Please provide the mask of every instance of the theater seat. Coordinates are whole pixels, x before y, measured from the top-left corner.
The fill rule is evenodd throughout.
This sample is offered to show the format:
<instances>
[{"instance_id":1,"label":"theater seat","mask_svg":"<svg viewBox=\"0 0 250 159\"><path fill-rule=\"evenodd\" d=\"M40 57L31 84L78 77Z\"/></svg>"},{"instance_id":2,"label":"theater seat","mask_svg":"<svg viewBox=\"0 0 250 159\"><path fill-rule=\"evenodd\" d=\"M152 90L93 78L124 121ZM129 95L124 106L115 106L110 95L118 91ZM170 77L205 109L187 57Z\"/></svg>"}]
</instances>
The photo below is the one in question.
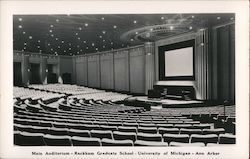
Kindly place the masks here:
<instances>
[{"instance_id":1,"label":"theater seat","mask_svg":"<svg viewBox=\"0 0 250 159\"><path fill-rule=\"evenodd\" d=\"M50 135L48 134L44 136L44 140L47 146L71 146L71 138L68 136L62 136Z\"/></svg>"},{"instance_id":2,"label":"theater seat","mask_svg":"<svg viewBox=\"0 0 250 159\"><path fill-rule=\"evenodd\" d=\"M191 143L198 142L202 142L206 145L208 143L217 143L218 141L218 136L215 134L200 135L196 134L192 134L190 138L191 138Z\"/></svg>"},{"instance_id":3,"label":"theater seat","mask_svg":"<svg viewBox=\"0 0 250 159\"><path fill-rule=\"evenodd\" d=\"M161 142L162 140L162 135L161 134L157 134L145 133L137 133L137 140L152 141L157 141Z\"/></svg>"},{"instance_id":4,"label":"theater seat","mask_svg":"<svg viewBox=\"0 0 250 159\"><path fill-rule=\"evenodd\" d=\"M161 135L162 133L162 135L166 133L171 134L179 134L179 129L177 128L167 128L159 127L158 130Z\"/></svg>"},{"instance_id":5,"label":"theater seat","mask_svg":"<svg viewBox=\"0 0 250 159\"><path fill-rule=\"evenodd\" d=\"M130 140L135 141L136 139L136 133L132 132L126 132L114 131L113 134L114 139L117 140Z\"/></svg>"},{"instance_id":6,"label":"theater seat","mask_svg":"<svg viewBox=\"0 0 250 159\"><path fill-rule=\"evenodd\" d=\"M169 143L174 141L174 142L189 143L189 135L185 134L164 134L163 136L164 142L165 142Z\"/></svg>"},{"instance_id":7,"label":"theater seat","mask_svg":"<svg viewBox=\"0 0 250 159\"><path fill-rule=\"evenodd\" d=\"M170 142L169 146L176 147L205 147L205 144L200 142L198 143L199 142L195 143L190 143L176 142Z\"/></svg>"},{"instance_id":8,"label":"theater seat","mask_svg":"<svg viewBox=\"0 0 250 159\"><path fill-rule=\"evenodd\" d=\"M125 126L127 127L123 126L119 126L118 129L119 131L124 132L132 132L136 133L137 131L137 127L129 127Z\"/></svg>"},{"instance_id":9,"label":"theater seat","mask_svg":"<svg viewBox=\"0 0 250 159\"><path fill-rule=\"evenodd\" d=\"M138 132L145 133L149 133L156 134L157 132L157 127L138 127Z\"/></svg>"},{"instance_id":10,"label":"theater seat","mask_svg":"<svg viewBox=\"0 0 250 159\"><path fill-rule=\"evenodd\" d=\"M235 144L236 142L236 140L235 135L227 134L220 134L219 137L219 144Z\"/></svg>"},{"instance_id":11,"label":"theater seat","mask_svg":"<svg viewBox=\"0 0 250 159\"><path fill-rule=\"evenodd\" d=\"M14 143L15 145L24 146L45 146L45 143L43 139L44 134L40 133L35 133L23 132L19 132L15 131L14 134Z\"/></svg>"},{"instance_id":12,"label":"theater seat","mask_svg":"<svg viewBox=\"0 0 250 159\"><path fill-rule=\"evenodd\" d=\"M112 136L112 131L108 130L91 130L90 133L91 137L98 138L103 139L101 138L106 138L110 139L114 138Z\"/></svg>"},{"instance_id":13,"label":"theater seat","mask_svg":"<svg viewBox=\"0 0 250 159\"><path fill-rule=\"evenodd\" d=\"M72 136L86 137L90 137L90 134L89 130L85 130L73 129L69 129L68 132L69 135Z\"/></svg>"},{"instance_id":14,"label":"theater seat","mask_svg":"<svg viewBox=\"0 0 250 159\"><path fill-rule=\"evenodd\" d=\"M73 136L71 139L73 146L101 146L101 140L98 138L93 138L83 137Z\"/></svg>"},{"instance_id":15,"label":"theater seat","mask_svg":"<svg viewBox=\"0 0 250 159\"><path fill-rule=\"evenodd\" d=\"M102 146L133 146L133 141L131 140L114 140L105 138L101 140L102 144Z\"/></svg>"},{"instance_id":16,"label":"theater seat","mask_svg":"<svg viewBox=\"0 0 250 159\"><path fill-rule=\"evenodd\" d=\"M164 142L150 141L136 140L134 144L134 146L158 146L156 147L164 146L168 146L168 143Z\"/></svg>"}]
</instances>

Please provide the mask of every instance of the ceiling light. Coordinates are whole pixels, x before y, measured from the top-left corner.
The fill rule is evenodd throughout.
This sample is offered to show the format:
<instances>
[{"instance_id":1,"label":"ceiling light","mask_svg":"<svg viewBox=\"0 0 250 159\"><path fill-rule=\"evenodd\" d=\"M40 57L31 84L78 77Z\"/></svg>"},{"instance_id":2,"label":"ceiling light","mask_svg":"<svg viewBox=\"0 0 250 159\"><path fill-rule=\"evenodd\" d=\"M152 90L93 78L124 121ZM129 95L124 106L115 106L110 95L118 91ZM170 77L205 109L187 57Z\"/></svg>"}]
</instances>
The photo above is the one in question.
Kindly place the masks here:
<instances>
[{"instance_id":1,"label":"ceiling light","mask_svg":"<svg viewBox=\"0 0 250 159\"><path fill-rule=\"evenodd\" d=\"M103 17L100 19L104 20L104 17Z\"/></svg>"},{"instance_id":2,"label":"ceiling light","mask_svg":"<svg viewBox=\"0 0 250 159\"><path fill-rule=\"evenodd\" d=\"M59 22L59 19L56 19L56 22Z\"/></svg>"},{"instance_id":3,"label":"ceiling light","mask_svg":"<svg viewBox=\"0 0 250 159\"><path fill-rule=\"evenodd\" d=\"M27 45L26 41L24 44L25 45Z\"/></svg>"},{"instance_id":4,"label":"ceiling light","mask_svg":"<svg viewBox=\"0 0 250 159\"><path fill-rule=\"evenodd\" d=\"M217 17L217 20L220 20L221 18L222 17Z\"/></svg>"},{"instance_id":5,"label":"ceiling light","mask_svg":"<svg viewBox=\"0 0 250 159\"><path fill-rule=\"evenodd\" d=\"M54 31L50 30L48 31L51 33Z\"/></svg>"},{"instance_id":6,"label":"ceiling light","mask_svg":"<svg viewBox=\"0 0 250 159\"><path fill-rule=\"evenodd\" d=\"M138 33L139 32L135 32L136 36Z\"/></svg>"},{"instance_id":7,"label":"ceiling light","mask_svg":"<svg viewBox=\"0 0 250 159\"><path fill-rule=\"evenodd\" d=\"M57 52L54 53L57 54Z\"/></svg>"},{"instance_id":8,"label":"ceiling light","mask_svg":"<svg viewBox=\"0 0 250 159\"><path fill-rule=\"evenodd\" d=\"M64 41L61 42L64 43Z\"/></svg>"},{"instance_id":9,"label":"ceiling light","mask_svg":"<svg viewBox=\"0 0 250 159\"><path fill-rule=\"evenodd\" d=\"M75 35L78 35L78 33L75 33Z\"/></svg>"},{"instance_id":10,"label":"ceiling light","mask_svg":"<svg viewBox=\"0 0 250 159\"><path fill-rule=\"evenodd\" d=\"M118 27L115 25L112 27L115 29Z\"/></svg>"},{"instance_id":11,"label":"ceiling light","mask_svg":"<svg viewBox=\"0 0 250 159\"><path fill-rule=\"evenodd\" d=\"M153 31L153 28L151 28L150 31Z\"/></svg>"},{"instance_id":12,"label":"ceiling light","mask_svg":"<svg viewBox=\"0 0 250 159\"><path fill-rule=\"evenodd\" d=\"M40 40L38 40L38 43L40 43Z\"/></svg>"},{"instance_id":13,"label":"ceiling light","mask_svg":"<svg viewBox=\"0 0 250 159\"><path fill-rule=\"evenodd\" d=\"M130 41L134 41L134 39L130 39Z\"/></svg>"},{"instance_id":14,"label":"ceiling light","mask_svg":"<svg viewBox=\"0 0 250 159\"><path fill-rule=\"evenodd\" d=\"M172 26L170 26L170 30L173 30L175 28Z\"/></svg>"},{"instance_id":15,"label":"ceiling light","mask_svg":"<svg viewBox=\"0 0 250 159\"><path fill-rule=\"evenodd\" d=\"M102 36L99 36L99 38L102 38Z\"/></svg>"},{"instance_id":16,"label":"ceiling light","mask_svg":"<svg viewBox=\"0 0 250 159\"><path fill-rule=\"evenodd\" d=\"M60 46L57 47L60 48Z\"/></svg>"},{"instance_id":17,"label":"ceiling light","mask_svg":"<svg viewBox=\"0 0 250 159\"><path fill-rule=\"evenodd\" d=\"M88 23L83 24L85 25L86 28L88 25Z\"/></svg>"},{"instance_id":18,"label":"ceiling light","mask_svg":"<svg viewBox=\"0 0 250 159\"><path fill-rule=\"evenodd\" d=\"M98 48L94 49L97 50L98 50Z\"/></svg>"},{"instance_id":19,"label":"ceiling light","mask_svg":"<svg viewBox=\"0 0 250 159\"><path fill-rule=\"evenodd\" d=\"M66 50L63 51L66 53Z\"/></svg>"},{"instance_id":20,"label":"ceiling light","mask_svg":"<svg viewBox=\"0 0 250 159\"><path fill-rule=\"evenodd\" d=\"M107 31L102 31L103 34L107 33L105 32Z\"/></svg>"},{"instance_id":21,"label":"ceiling light","mask_svg":"<svg viewBox=\"0 0 250 159\"><path fill-rule=\"evenodd\" d=\"M79 45L76 46L79 48Z\"/></svg>"},{"instance_id":22,"label":"ceiling light","mask_svg":"<svg viewBox=\"0 0 250 159\"><path fill-rule=\"evenodd\" d=\"M68 49L71 50L71 48Z\"/></svg>"},{"instance_id":23,"label":"ceiling light","mask_svg":"<svg viewBox=\"0 0 250 159\"><path fill-rule=\"evenodd\" d=\"M113 42L111 42L111 45L113 45Z\"/></svg>"},{"instance_id":24,"label":"ceiling light","mask_svg":"<svg viewBox=\"0 0 250 159\"><path fill-rule=\"evenodd\" d=\"M231 16L230 20L234 20L233 16L232 18Z\"/></svg>"},{"instance_id":25,"label":"ceiling light","mask_svg":"<svg viewBox=\"0 0 250 159\"><path fill-rule=\"evenodd\" d=\"M51 33L51 37L54 37L53 33L52 35Z\"/></svg>"},{"instance_id":26,"label":"ceiling light","mask_svg":"<svg viewBox=\"0 0 250 159\"><path fill-rule=\"evenodd\" d=\"M85 43L86 43L86 41L82 41Z\"/></svg>"},{"instance_id":27,"label":"ceiling light","mask_svg":"<svg viewBox=\"0 0 250 159\"><path fill-rule=\"evenodd\" d=\"M32 39L32 36L29 36L29 39Z\"/></svg>"},{"instance_id":28,"label":"ceiling light","mask_svg":"<svg viewBox=\"0 0 250 159\"><path fill-rule=\"evenodd\" d=\"M52 48L49 50L53 51L53 48Z\"/></svg>"},{"instance_id":29,"label":"ceiling light","mask_svg":"<svg viewBox=\"0 0 250 159\"><path fill-rule=\"evenodd\" d=\"M25 50L26 48L27 47L22 48Z\"/></svg>"},{"instance_id":30,"label":"ceiling light","mask_svg":"<svg viewBox=\"0 0 250 159\"><path fill-rule=\"evenodd\" d=\"M58 39L59 38L55 38L57 42Z\"/></svg>"},{"instance_id":31,"label":"ceiling light","mask_svg":"<svg viewBox=\"0 0 250 159\"><path fill-rule=\"evenodd\" d=\"M26 32L23 32L23 34L26 34Z\"/></svg>"},{"instance_id":32,"label":"ceiling light","mask_svg":"<svg viewBox=\"0 0 250 159\"><path fill-rule=\"evenodd\" d=\"M189 28L191 31L193 29L191 25Z\"/></svg>"},{"instance_id":33,"label":"ceiling light","mask_svg":"<svg viewBox=\"0 0 250 159\"><path fill-rule=\"evenodd\" d=\"M17 27L21 29L22 27L22 25L20 25Z\"/></svg>"},{"instance_id":34,"label":"ceiling light","mask_svg":"<svg viewBox=\"0 0 250 159\"><path fill-rule=\"evenodd\" d=\"M95 46L95 44L93 43L90 45Z\"/></svg>"},{"instance_id":35,"label":"ceiling light","mask_svg":"<svg viewBox=\"0 0 250 159\"><path fill-rule=\"evenodd\" d=\"M199 44L202 46L204 46L204 43Z\"/></svg>"},{"instance_id":36,"label":"ceiling light","mask_svg":"<svg viewBox=\"0 0 250 159\"><path fill-rule=\"evenodd\" d=\"M105 42L105 39L103 39L103 42Z\"/></svg>"},{"instance_id":37,"label":"ceiling light","mask_svg":"<svg viewBox=\"0 0 250 159\"><path fill-rule=\"evenodd\" d=\"M81 26L80 28L79 26L79 30L82 30Z\"/></svg>"},{"instance_id":38,"label":"ceiling light","mask_svg":"<svg viewBox=\"0 0 250 159\"><path fill-rule=\"evenodd\" d=\"M22 18L17 19L20 21L22 21Z\"/></svg>"},{"instance_id":39,"label":"ceiling light","mask_svg":"<svg viewBox=\"0 0 250 159\"><path fill-rule=\"evenodd\" d=\"M105 45L102 47L105 48Z\"/></svg>"},{"instance_id":40,"label":"ceiling light","mask_svg":"<svg viewBox=\"0 0 250 159\"><path fill-rule=\"evenodd\" d=\"M48 43L48 46L50 46L50 43Z\"/></svg>"},{"instance_id":41,"label":"ceiling light","mask_svg":"<svg viewBox=\"0 0 250 159\"><path fill-rule=\"evenodd\" d=\"M132 22L135 24L138 22L135 20Z\"/></svg>"},{"instance_id":42,"label":"ceiling light","mask_svg":"<svg viewBox=\"0 0 250 159\"><path fill-rule=\"evenodd\" d=\"M52 28L55 26L51 25L49 26Z\"/></svg>"},{"instance_id":43,"label":"ceiling light","mask_svg":"<svg viewBox=\"0 0 250 159\"><path fill-rule=\"evenodd\" d=\"M194 18L196 16L192 15L191 18Z\"/></svg>"},{"instance_id":44,"label":"ceiling light","mask_svg":"<svg viewBox=\"0 0 250 159\"><path fill-rule=\"evenodd\" d=\"M165 17L161 17L162 21L164 18Z\"/></svg>"},{"instance_id":45,"label":"ceiling light","mask_svg":"<svg viewBox=\"0 0 250 159\"><path fill-rule=\"evenodd\" d=\"M76 53L79 54L79 52Z\"/></svg>"},{"instance_id":46,"label":"ceiling light","mask_svg":"<svg viewBox=\"0 0 250 159\"><path fill-rule=\"evenodd\" d=\"M85 48L88 49L88 47Z\"/></svg>"},{"instance_id":47,"label":"ceiling light","mask_svg":"<svg viewBox=\"0 0 250 159\"><path fill-rule=\"evenodd\" d=\"M37 48L40 48L40 46L37 46Z\"/></svg>"},{"instance_id":48,"label":"ceiling light","mask_svg":"<svg viewBox=\"0 0 250 159\"><path fill-rule=\"evenodd\" d=\"M80 37L78 37L78 40L80 40Z\"/></svg>"},{"instance_id":49,"label":"ceiling light","mask_svg":"<svg viewBox=\"0 0 250 159\"><path fill-rule=\"evenodd\" d=\"M69 43L69 46L71 46L71 43Z\"/></svg>"}]
</instances>

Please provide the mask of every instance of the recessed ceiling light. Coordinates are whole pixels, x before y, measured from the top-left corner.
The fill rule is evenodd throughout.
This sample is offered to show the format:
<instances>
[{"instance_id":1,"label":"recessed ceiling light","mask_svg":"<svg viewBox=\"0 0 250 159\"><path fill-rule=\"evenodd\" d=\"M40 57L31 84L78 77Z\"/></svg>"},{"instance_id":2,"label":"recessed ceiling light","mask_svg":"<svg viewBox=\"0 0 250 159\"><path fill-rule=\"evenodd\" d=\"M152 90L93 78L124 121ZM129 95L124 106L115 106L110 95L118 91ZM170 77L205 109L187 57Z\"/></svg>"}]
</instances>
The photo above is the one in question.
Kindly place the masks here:
<instances>
[{"instance_id":1,"label":"recessed ceiling light","mask_svg":"<svg viewBox=\"0 0 250 159\"><path fill-rule=\"evenodd\" d=\"M196 16L192 15L191 18L194 18Z\"/></svg>"},{"instance_id":2,"label":"recessed ceiling light","mask_svg":"<svg viewBox=\"0 0 250 159\"><path fill-rule=\"evenodd\" d=\"M115 25L112 27L115 29L118 27Z\"/></svg>"},{"instance_id":3,"label":"recessed ceiling light","mask_svg":"<svg viewBox=\"0 0 250 159\"><path fill-rule=\"evenodd\" d=\"M234 20L233 16L232 18L231 16L230 20Z\"/></svg>"},{"instance_id":4,"label":"recessed ceiling light","mask_svg":"<svg viewBox=\"0 0 250 159\"><path fill-rule=\"evenodd\" d=\"M78 33L75 33L75 35L78 35Z\"/></svg>"},{"instance_id":5,"label":"recessed ceiling light","mask_svg":"<svg viewBox=\"0 0 250 159\"><path fill-rule=\"evenodd\" d=\"M63 51L66 52L66 50Z\"/></svg>"},{"instance_id":6,"label":"recessed ceiling light","mask_svg":"<svg viewBox=\"0 0 250 159\"><path fill-rule=\"evenodd\" d=\"M98 50L98 48L95 48L95 50Z\"/></svg>"},{"instance_id":7,"label":"recessed ceiling light","mask_svg":"<svg viewBox=\"0 0 250 159\"><path fill-rule=\"evenodd\" d=\"M60 46L57 47L60 48Z\"/></svg>"},{"instance_id":8,"label":"recessed ceiling light","mask_svg":"<svg viewBox=\"0 0 250 159\"><path fill-rule=\"evenodd\" d=\"M151 28L150 31L153 31L153 28Z\"/></svg>"},{"instance_id":9,"label":"recessed ceiling light","mask_svg":"<svg viewBox=\"0 0 250 159\"><path fill-rule=\"evenodd\" d=\"M40 40L38 40L38 43L40 43Z\"/></svg>"},{"instance_id":10,"label":"recessed ceiling light","mask_svg":"<svg viewBox=\"0 0 250 159\"><path fill-rule=\"evenodd\" d=\"M99 38L102 38L102 36L99 36Z\"/></svg>"},{"instance_id":11,"label":"recessed ceiling light","mask_svg":"<svg viewBox=\"0 0 250 159\"><path fill-rule=\"evenodd\" d=\"M202 46L204 46L204 43L199 44Z\"/></svg>"},{"instance_id":12,"label":"recessed ceiling light","mask_svg":"<svg viewBox=\"0 0 250 159\"><path fill-rule=\"evenodd\" d=\"M25 45L27 45L26 41L24 44Z\"/></svg>"},{"instance_id":13,"label":"recessed ceiling light","mask_svg":"<svg viewBox=\"0 0 250 159\"><path fill-rule=\"evenodd\" d=\"M57 52L54 53L57 54Z\"/></svg>"},{"instance_id":14,"label":"recessed ceiling light","mask_svg":"<svg viewBox=\"0 0 250 159\"><path fill-rule=\"evenodd\" d=\"M51 37L54 37L54 34L51 34Z\"/></svg>"},{"instance_id":15,"label":"recessed ceiling light","mask_svg":"<svg viewBox=\"0 0 250 159\"><path fill-rule=\"evenodd\" d=\"M88 47L85 48L88 49Z\"/></svg>"},{"instance_id":16,"label":"recessed ceiling light","mask_svg":"<svg viewBox=\"0 0 250 159\"><path fill-rule=\"evenodd\" d=\"M29 36L29 39L32 39L32 36Z\"/></svg>"},{"instance_id":17,"label":"recessed ceiling light","mask_svg":"<svg viewBox=\"0 0 250 159\"><path fill-rule=\"evenodd\" d=\"M71 48L68 49L71 50Z\"/></svg>"},{"instance_id":18,"label":"recessed ceiling light","mask_svg":"<svg viewBox=\"0 0 250 159\"><path fill-rule=\"evenodd\" d=\"M170 26L170 30L173 30L175 28L172 26Z\"/></svg>"},{"instance_id":19,"label":"recessed ceiling light","mask_svg":"<svg viewBox=\"0 0 250 159\"><path fill-rule=\"evenodd\" d=\"M79 48L79 45L76 46Z\"/></svg>"},{"instance_id":20,"label":"recessed ceiling light","mask_svg":"<svg viewBox=\"0 0 250 159\"><path fill-rule=\"evenodd\" d=\"M132 22L135 24L138 22L135 20Z\"/></svg>"},{"instance_id":21,"label":"recessed ceiling light","mask_svg":"<svg viewBox=\"0 0 250 159\"><path fill-rule=\"evenodd\" d=\"M64 43L64 41L61 42Z\"/></svg>"},{"instance_id":22,"label":"recessed ceiling light","mask_svg":"<svg viewBox=\"0 0 250 159\"><path fill-rule=\"evenodd\" d=\"M80 28L79 26L79 30L82 30L81 26Z\"/></svg>"},{"instance_id":23,"label":"recessed ceiling light","mask_svg":"<svg viewBox=\"0 0 250 159\"><path fill-rule=\"evenodd\" d=\"M100 19L104 20L106 18L103 17Z\"/></svg>"},{"instance_id":24,"label":"recessed ceiling light","mask_svg":"<svg viewBox=\"0 0 250 159\"><path fill-rule=\"evenodd\" d=\"M57 42L58 39L59 38L55 38Z\"/></svg>"},{"instance_id":25,"label":"recessed ceiling light","mask_svg":"<svg viewBox=\"0 0 250 159\"><path fill-rule=\"evenodd\" d=\"M22 25L20 25L17 27L21 29L22 27Z\"/></svg>"},{"instance_id":26,"label":"recessed ceiling light","mask_svg":"<svg viewBox=\"0 0 250 159\"><path fill-rule=\"evenodd\" d=\"M79 52L76 53L79 54Z\"/></svg>"},{"instance_id":27,"label":"recessed ceiling light","mask_svg":"<svg viewBox=\"0 0 250 159\"><path fill-rule=\"evenodd\" d=\"M93 43L90 45L95 46L95 44Z\"/></svg>"},{"instance_id":28,"label":"recessed ceiling light","mask_svg":"<svg viewBox=\"0 0 250 159\"><path fill-rule=\"evenodd\" d=\"M27 47L22 48L25 50L26 48Z\"/></svg>"},{"instance_id":29,"label":"recessed ceiling light","mask_svg":"<svg viewBox=\"0 0 250 159\"><path fill-rule=\"evenodd\" d=\"M85 43L86 43L86 41L82 41Z\"/></svg>"},{"instance_id":30,"label":"recessed ceiling light","mask_svg":"<svg viewBox=\"0 0 250 159\"><path fill-rule=\"evenodd\" d=\"M221 18L222 17L217 17L217 20L220 20Z\"/></svg>"},{"instance_id":31,"label":"recessed ceiling light","mask_svg":"<svg viewBox=\"0 0 250 159\"><path fill-rule=\"evenodd\" d=\"M113 42L111 42L111 45L113 45Z\"/></svg>"},{"instance_id":32,"label":"recessed ceiling light","mask_svg":"<svg viewBox=\"0 0 250 159\"><path fill-rule=\"evenodd\" d=\"M191 30L194 28L191 26L188 28Z\"/></svg>"},{"instance_id":33,"label":"recessed ceiling light","mask_svg":"<svg viewBox=\"0 0 250 159\"><path fill-rule=\"evenodd\" d=\"M26 32L23 32L23 34L26 34Z\"/></svg>"},{"instance_id":34,"label":"recessed ceiling light","mask_svg":"<svg viewBox=\"0 0 250 159\"><path fill-rule=\"evenodd\" d=\"M51 51L53 51L53 48L51 48Z\"/></svg>"},{"instance_id":35,"label":"recessed ceiling light","mask_svg":"<svg viewBox=\"0 0 250 159\"><path fill-rule=\"evenodd\" d=\"M50 30L48 31L51 33L54 31Z\"/></svg>"},{"instance_id":36,"label":"recessed ceiling light","mask_svg":"<svg viewBox=\"0 0 250 159\"><path fill-rule=\"evenodd\" d=\"M22 21L22 18L17 19L20 21Z\"/></svg>"},{"instance_id":37,"label":"recessed ceiling light","mask_svg":"<svg viewBox=\"0 0 250 159\"><path fill-rule=\"evenodd\" d=\"M105 32L107 31L102 31L103 34L107 33Z\"/></svg>"},{"instance_id":38,"label":"recessed ceiling light","mask_svg":"<svg viewBox=\"0 0 250 159\"><path fill-rule=\"evenodd\" d=\"M102 47L105 48L105 45Z\"/></svg>"},{"instance_id":39,"label":"recessed ceiling light","mask_svg":"<svg viewBox=\"0 0 250 159\"><path fill-rule=\"evenodd\" d=\"M59 22L59 19L56 19L56 22Z\"/></svg>"},{"instance_id":40,"label":"recessed ceiling light","mask_svg":"<svg viewBox=\"0 0 250 159\"><path fill-rule=\"evenodd\" d=\"M80 40L80 37L78 37L78 40Z\"/></svg>"},{"instance_id":41,"label":"recessed ceiling light","mask_svg":"<svg viewBox=\"0 0 250 159\"><path fill-rule=\"evenodd\" d=\"M130 39L130 41L134 41L134 39Z\"/></svg>"},{"instance_id":42,"label":"recessed ceiling light","mask_svg":"<svg viewBox=\"0 0 250 159\"><path fill-rule=\"evenodd\" d=\"M51 25L49 26L52 28L55 26Z\"/></svg>"},{"instance_id":43,"label":"recessed ceiling light","mask_svg":"<svg viewBox=\"0 0 250 159\"><path fill-rule=\"evenodd\" d=\"M105 39L104 39L101 41L105 42Z\"/></svg>"},{"instance_id":44,"label":"recessed ceiling light","mask_svg":"<svg viewBox=\"0 0 250 159\"><path fill-rule=\"evenodd\" d=\"M69 43L69 46L71 46L71 43Z\"/></svg>"},{"instance_id":45,"label":"recessed ceiling light","mask_svg":"<svg viewBox=\"0 0 250 159\"><path fill-rule=\"evenodd\" d=\"M37 48L40 48L40 46L37 46Z\"/></svg>"},{"instance_id":46,"label":"recessed ceiling light","mask_svg":"<svg viewBox=\"0 0 250 159\"><path fill-rule=\"evenodd\" d=\"M161 17L162 21L164 18L165 17Z\"/></svg>"},{"instance_id":47,"label":"recessed ceiling light","mask_svg":"<svg viewBox=\"0 0 250 159\"><path fill-rule=\"evenodd\" d=\"M83 24L85 25L86 28L88 25L88 23Z\"/></svg>"},{"instance_id":48,"label":"recessed ceiling light","mask_svg":"<svg viewBox=\"0 0 250 159\"><path fill-rule=\"evenodd\" d=\"M48 46L50 46L50 43L48 43Z\"/></svg>"},{"instance_id":49,"label":"recessed ceiling light","mask_svg":"<svg viewBox=\"0 0 250 159\"><path fill-rule=\"evenodd\" d=\"M139 32L135 32L136 36L138 33Z\"/></svg>"}]
</instances>

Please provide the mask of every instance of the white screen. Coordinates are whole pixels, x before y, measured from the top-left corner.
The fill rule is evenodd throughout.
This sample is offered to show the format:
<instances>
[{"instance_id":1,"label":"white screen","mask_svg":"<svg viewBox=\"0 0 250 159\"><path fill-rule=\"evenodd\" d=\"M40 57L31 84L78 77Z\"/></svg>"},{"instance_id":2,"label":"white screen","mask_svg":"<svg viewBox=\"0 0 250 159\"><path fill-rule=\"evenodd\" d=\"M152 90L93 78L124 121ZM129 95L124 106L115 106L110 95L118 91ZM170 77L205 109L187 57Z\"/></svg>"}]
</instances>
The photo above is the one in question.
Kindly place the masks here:
<instances>
[{"instance_id":1,"label":"white screen","mask_svg":"<svg viewBox=\"0 0 250 159\"><path fill-rule=\"evenodd\" d=\"M186 48L177 49L175 50L165 51L165 75L166 77L185 76L193 76L193 47L188 47Z\"/></svg>"}]
</instances>

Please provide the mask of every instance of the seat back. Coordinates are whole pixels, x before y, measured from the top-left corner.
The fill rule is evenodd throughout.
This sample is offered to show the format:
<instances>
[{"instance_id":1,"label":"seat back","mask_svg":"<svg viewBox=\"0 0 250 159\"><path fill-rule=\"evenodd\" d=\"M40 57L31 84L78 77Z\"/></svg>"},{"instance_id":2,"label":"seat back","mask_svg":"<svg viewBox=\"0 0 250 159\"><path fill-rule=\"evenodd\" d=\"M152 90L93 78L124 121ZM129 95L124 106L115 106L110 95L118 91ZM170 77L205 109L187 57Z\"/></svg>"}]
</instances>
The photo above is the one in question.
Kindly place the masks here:
<instances>
[{"instance_id":1,"label":"seat back","mask_svg":"<svg viewBox=\"0 0 250 159\"><path fill-rule=\"evenodd\" d=\"M14 143L15 145L24 146L45 146L45 143L43 139L44 134L40 133L36 133L20 132L14 132Z\"/></svg>"},{"instance_id":2,"label":"seat back","mask_svg":"<svg viewBox=\"0 0 250 159\"><path fill-rule=\"evenodd\" d=\"M132 132L136 133L137 131L137 127L131 127L123 126L119 126L118 129L119 131L124 132Z\"/></svg>"},{"instance_id":3,"label":"seat back","mask_svg":"<svg viewBox=\"0 0 250 159\"><path fill-rule=\"evenodd\" d=\"M69 129L68 132L69 135L72 136L86 137L90 137L90 133L89 130L83 130L73 129Z\"/></svg>"},{"instance_id":4,"label":"seat back","mask_svg":"<svg viewBox=\"0 0 250 159\"><path fill-rule=\"evenodd\" d=\"M220 134L219 137L219 144L235 144L236 142L236 140L235 135L227 134Z\"/></svg>"},{"instance_id":5,"label":"seat back","mask_svg":"<svg viewBox=\"0 0 250 159\"><path fill-rule=\"evenodd\" d=\"M107 139L105 138L101 140L102 144L102 146L133 146L133 141L131 140L117 140Z\"/></svg>"},{"instance_id":6,"label":"seat back","mask_svg":"<svg viewBox=\"0 0 250 159\"><path fill-rule=\"evenodd\" d=\"M162 135L166 133L171 134L179 134L179 129L177 128L167 128L159 127L158 130L161 135L162 133Z\"/></svg>"},{"instance_id":7,"label":"seat back","mask_svg":"<svg viewBox=\"0 0 250 159\"><path fill-rule=\"evenodd\" d=\"M163 137L164 142L170 143L170 142L174 141L174 142L189 143L189 135L185 134L164 134Z\"/></svg>"},{"instance_id":8,"label":"seat back","mask_svg":"<svg viewBox=\"0 0 250 159\"><path fill-rule=\"evenodd\" d=\"M134 146L158 146L156 147L163 146L168 146L168 143L164 142L150 141L136 140L134 144Z\"/></svg>"},{"instance_id":9,"label":"seat back","mask_svg":"<svg viewBox=\"0 0 250 159\"><path fill-rule=\"evenodd\" d=\"M101 140L99 138L95 138L83 137L73 136L71 139L73 146L101 146Z\"/></svg>"},{"instance_id":10,"label":"seat back","mask_svg":"<svg viewBox=\"0 0 250 159\"><path fill-rule=\"evenodd\" d=\"M136 133L132 132L126 132L114 131L113 134L114 139L117 140L130 140L135 141L136 139Z\"/></svg>"},{"instance_id":11,"label":"seat back","mask_svg":"<svg viewBox=\"0 0 250 159\"><path fill-rule=\"evenodd\" d=\"M68 136L62 136L50 135L48 134L44 136L44 140L47 146L71 146L71 138Z\"/></svg>"},{"instance_id":12,"label":"seat back","mask_svg":"<svg viewBox=\"0 0 250 159\"><path fill-rule=\"evenodd\" d=\"M112 131L108 130L91 130L90 133L91 137L98 138L103 139L101 138L106 138L110 139L114 138L112 136Z\"/></svg>"},{"instance_id":13,"label":"seat back","mask_svg":"<svg viewBox=\"0 0 250 159\"><path fill-rule=\"evenodd\" d=\"M152 141L157 141L161 142L162 141L162 137L161 134L157 134L145 133L137 133L137 140Z\"/></svg>"},{"instance_id":14,"label":"seat back","mask_svg":"<svg viewBox=\"0 0 250 159\"><path fill-rule=\"evenodd\" d=\"M208 143L217 143L218 141L218 136L215 134L200 135L198 134L192 134L190 138L191 138L191 143L200 142L204 143L206 145Z\"/></svg>"},{"instance_id":15,"label":"seat back","mask_svg":"<svg viewBox=\"0 0 250 159\"><path fill-rule=\"evenodd\" d=\"M138 132L143 133L149 133L156 134L157 132L157 127L138 127Z\"/></svg>"}]
</instances>

